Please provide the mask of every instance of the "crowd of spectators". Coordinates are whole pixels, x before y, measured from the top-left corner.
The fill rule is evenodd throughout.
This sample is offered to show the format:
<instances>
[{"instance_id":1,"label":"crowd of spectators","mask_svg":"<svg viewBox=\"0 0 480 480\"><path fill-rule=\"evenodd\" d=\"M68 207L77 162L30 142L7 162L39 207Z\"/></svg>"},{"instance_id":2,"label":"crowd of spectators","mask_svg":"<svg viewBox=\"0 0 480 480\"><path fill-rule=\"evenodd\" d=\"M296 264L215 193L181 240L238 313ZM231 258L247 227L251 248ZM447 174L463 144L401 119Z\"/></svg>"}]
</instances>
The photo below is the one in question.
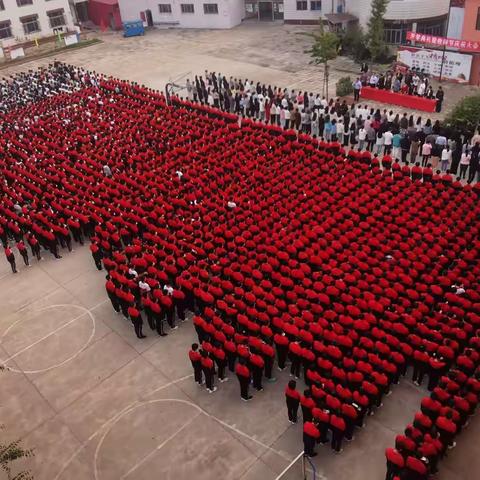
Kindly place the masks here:
<instances>
[{"instance_id":1,"label":"crowd of spectators","mask_svg":"<svg viewBox=\"0 0 480 480\"><path fill-rule=\"evenodd\" d=\"M422 167L429 167L436 173L457 172L460 166L459 176L470 183L480 178L479 152L480 148L480 136L448 138L446 130L438 120L433 122L428 118L424 118L420 115L401 113L393 109L374 108L362 103L348 104L346 100L332 99L328 102L325 97L305 91L288 90L247 80L243 81L232 77L228 79L223 74L205 71L204 76L195 76L193 82L187 79L186 86L187 98L192 101L268 124L309 134L314 138L326 141L337 141L348 149L368 150L380 157L386 153L393 154L394 159L415 165L418 161Z\"/></svg>"},{"instance_id":2,"label":"crowd of spectators","mask_svg":"<svg viewBox=\"0 0 480 480\"><path fill-rule=\"evenodd\" d=\"M436 111L441 112L444 99L444 92L442 86L438 86L436 93L430 80L429 75L422 70L418 68L389 70L384 73L380 73L371 71L366 63L362 63L361 74L354 83L355 96L357 101L360 94L361 88L367 86L380 89L408 95L412 95L436 100Z\"/></svg>"}]
</instances>

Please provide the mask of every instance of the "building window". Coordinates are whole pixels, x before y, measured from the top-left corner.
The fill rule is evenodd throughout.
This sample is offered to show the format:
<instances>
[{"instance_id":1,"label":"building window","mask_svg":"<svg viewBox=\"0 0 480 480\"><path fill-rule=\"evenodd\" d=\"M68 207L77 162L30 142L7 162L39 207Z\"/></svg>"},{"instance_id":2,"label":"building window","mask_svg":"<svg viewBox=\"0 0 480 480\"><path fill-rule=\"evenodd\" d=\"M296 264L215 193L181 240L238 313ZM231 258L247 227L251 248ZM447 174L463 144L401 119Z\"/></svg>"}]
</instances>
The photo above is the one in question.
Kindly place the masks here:
<instances>
[{"instance_id":1,"label":"building window","mask_svg":"<svg viewBox=\"0 0 480 480\"><path fill-rule=\"evenodd\" d=\"M477 13L476 26L476 30L480 30L480 8L479 6Z\"/></svg>"},{"instance_id":2,"label":"building window","mask_svg":"<svg viewBox=\"0 0 480 480\"><path fill-rule=\"evenodd\" d=\"M307 6L308 2L306 1L297 1L296 4L296 10L298 11L302 11L307 10Z\"/></svg>"},{"instance_id":3,"label":"building window","mask_svg":"<svg viewBox=\"0 0 480 480\"><path fill-rule=\"evenodd\" d=\"M386 43L394 45L402 44L406 44L406 39L407 31L411 30L412 26L411 23L408 23L400 21L384 21L384 38Z\"/></svg>"},{"instance_id":4,"label":"building window","mask_svg":"<svg viewBox=\"0 0 480 480\"><path fill-rule=\"evenodd\" d=\"M446 26L446 21L444 20L437 21L433 21L419 22L417 25L417 32L427 35L439 36L443 36L445 32Z\"/></svg>"},{"instance_id":5,"label":"building window","mask_svg":"<svg viewBox=\"0 0 480 480\"><path fill-rule=\"evenodd\" d=\"M5 21L0 22L0 39L6 39L12 37L11 24L11 20L7 20Z\"/></svg>"},{"instance_id":6,"label":"building window","mask_svg":"<svg viewBox=\"0 0 480 480\"><path fill-rule=\"evenodd\" d=\"M185 14L193 14L194 12L194 4L181 4L181 12Z\"/></svg>"},{"instance_id":7,"label":"building window","mask_svg":"<svg viewBox=\"0 0 480 480\"><path fill-rule=\"evenodd\" d=\"M64 13L64 9L56 9L58 10L47 11L47 15L49 19L50 27L53 28L57 28L66 25L66 23Z\"/></svg>"},{"instance_id":8,"label":"building window","mask_svg":"<svg viewBox=\"0 0 480 480\"><path fill-rule=\"evenodd\" d=\"M158 5L160 14L171 14L172 12L171 8L171 4L160 4Z\"/></svg>"},{"instance_id":9,"label":"building window","mask_svg":"<svg viewBox=\"0 0 480 480\"><path fill-rule=\"evenodd\" d=\"M33 4L33 0L16 0L17 6L22 7L20 6L31 5Z\"/></svg>"},{"instance_id":10,"label":"building window","mask_svg":"<svg viewBox=\"0 0 480 480\"><path fill-rule=\"evenodd\" d=\"M310 9L313 11L320 11L322 8L322 2L319 0L312 0L310 3Z\"/></svg>"},{"instance_id":11,"label":"building window","mask_svg":"<svg viewBox=\"0 0 480 480\"><path fill-rule=\"evenodd\" d=\"M26 35L40 31L40 26L38 20L38 15L34 14L36 15L24 16L26 17L21 17L20 20L23 25L23 30Z\"/></svg>"},{"instance_id":12,"label":"building window","mask_svg":"<svg viewBox=\"0 0 480 480\"><path fill-rule=\"evenodd\" d=\"M204 10L204 14L218 14L218 5L215 3L205 3L203 4Z\"/></svg>"},{"instance_id":13,"label":"building window","mask_svg":"<svg viewBox=\"0 0 480 480\"><path fill-rule=\"evenodd\" d=\"M0 0L0 11L5 10L5 9L4 5L3 0Z\"/></svg>"}]
</instances>

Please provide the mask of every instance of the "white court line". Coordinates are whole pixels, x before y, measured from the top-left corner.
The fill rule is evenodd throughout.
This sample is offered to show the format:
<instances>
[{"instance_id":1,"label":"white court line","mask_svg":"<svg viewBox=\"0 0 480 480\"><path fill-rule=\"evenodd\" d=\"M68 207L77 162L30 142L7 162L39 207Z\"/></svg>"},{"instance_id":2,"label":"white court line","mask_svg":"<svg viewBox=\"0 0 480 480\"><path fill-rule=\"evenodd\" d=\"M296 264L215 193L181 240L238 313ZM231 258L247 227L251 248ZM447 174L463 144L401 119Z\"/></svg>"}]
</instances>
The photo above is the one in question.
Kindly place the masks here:
<instances>
[{"instance_id":1,"label":"white court line","mask_svg":"<svg viewBox=\"0 0 480 480\"><path fill-rule=\"evenodd\" d=\"M201 411L171 435L148 454L144 457L136 464L126 473L119 478L122 480L126 478L144 463L148 460L158 451L162 449L165 445L171 441L193 422L196 418L202 414Z\"/></svg>"},{"instance_id":2,"label":"white court line","mask_svg":"<svg viewBox=\"0 0 480 480\"><path fill-rule=\"evenodd\" d=\"M83 313L75 317L71 320L34 342L18 351L5 360L5 363L9 361L33 347L40 343L44 340L52 336L56 333L60 331L76 321L77 320L87 314L85 311ZM67 305L53 305L43 309L37 311L39 312L56 307L63 307ZM6 335L7 335L9 331L15 324L14 324L2 335L2 339ZM70 307L81 308L75 305L69 305ZM20 319L20 321L24 321L26 319Z\"/></svg>"},{"instance_id":3,"label":"white court line","mask_svg":"<svg viewBox=\"0 0 480 480\"><path fill-rule=\"evenodd\" d=\"M94 337L96 332L96 323L95 318L91 312L93 310L107 301L106 299L90 309L88 309L82 306L73 304L56 304L41 308L36 312L40 312L54 308L63 307L82 309L83 313L31 344L12 355L4 361L0 360L0 364L7 364L9 361L50 337L68 326L85 315L89 316L92 322L92 330L87 341L76 353L59 363L43 369L33 370L25 370L8 367L10 371L16 373L37 374L52 370L61 366L73 360L87 348ZM20 322L26 320L22 317L7 328L0 338L0 345L2 339L6 336L11 329Z\"/></svg>"},{"instance_id":4,"label":"white court line","mask_svg":"<svg viewBox=\"0 0 480 480\"><path fill-rule=\"evenodd\" d=\"M290 463L275 479L276 480L281 480L281 477L297 462L299 458L301 458L304 454L304 452L302 450Z\"/></svg>"},{"instance_id":5,"label":"white court line","mask_svg":"<svg viewBox=\"0 0 480 480\"><path fill-rule=\"evenodd\" d=\"M123 409L105 422L83 442L71 456L67 460L62 466L61 470L59 472L55 477L54 480L58 480L61 476L65 470L73 460L86 446L89 442L95 438L100 432L112 422L116 420L120 416L121 416L133 406L140 402L136 401L128 405ZM186 376L181 378L170 382L158 388L151 392L146 394L147 395L157 392L177 383L185 379L193 376L193 374Z\"/></svg>"},{"instance_id":6,"label":"white court line","mask_svg":"<svg viewBox=\"0 0 480 480\"><path fill-rule=\"evenodd\" d=\"M168 402L185 404L190 406L197 410L199 414L203 414L217 422L254 442L266 449L280 456L289 462L291 456L285 456L282 452L278 451L249 435L215 417L207 412L198 405L190 401L181 399L168 398L166 399L159 399L142 402L136 402L137 404L128 409L125 410L112 421L104 433L103 433L95 450L94 459L94 476L95 480L99 480L100 478L98 471L98 461L100 451L106 438L113 428L121 419L140 407L157 403L161 403ZM158 446L157 448L148 454L148 457L159 450ZM183 430L184 426L183 426L178 430Z\"/></svg>"}]
</instances>

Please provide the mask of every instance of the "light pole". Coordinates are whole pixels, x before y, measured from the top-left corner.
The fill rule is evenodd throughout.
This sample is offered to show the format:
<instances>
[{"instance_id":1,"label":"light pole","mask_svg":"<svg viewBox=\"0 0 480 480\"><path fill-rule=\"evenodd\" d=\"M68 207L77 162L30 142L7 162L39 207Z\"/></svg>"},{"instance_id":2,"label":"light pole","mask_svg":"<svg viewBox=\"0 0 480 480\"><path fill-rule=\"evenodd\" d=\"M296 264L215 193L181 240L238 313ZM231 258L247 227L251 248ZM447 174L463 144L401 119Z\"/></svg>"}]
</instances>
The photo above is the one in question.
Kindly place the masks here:
<instances>
[{"instance_id":1,"label":"light pole","mask_svg":"<svg viewBox=\"0 0 480 480\"><path fill-rule=\"evenodd\" d=\"M441 84L442 80L443 69L444 65L446 52L446 44L443 48L443 51L441 65L439 77L439 81ZM449 7L447 16L446 29L445 37L447 37L448 33L449 24L451 12L452 4L452 0L450 0L449 3Z\"/></svg>"}]
</instances>

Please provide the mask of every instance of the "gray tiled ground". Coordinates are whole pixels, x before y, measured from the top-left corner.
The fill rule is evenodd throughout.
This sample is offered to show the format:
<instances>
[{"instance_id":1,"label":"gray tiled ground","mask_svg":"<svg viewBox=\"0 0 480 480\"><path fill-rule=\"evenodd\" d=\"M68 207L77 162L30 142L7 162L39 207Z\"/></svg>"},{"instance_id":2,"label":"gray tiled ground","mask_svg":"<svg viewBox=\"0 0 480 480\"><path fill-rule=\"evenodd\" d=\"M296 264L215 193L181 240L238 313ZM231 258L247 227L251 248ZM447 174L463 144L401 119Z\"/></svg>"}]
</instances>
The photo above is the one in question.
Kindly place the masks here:
<instances>
[{"instance_id":1,"label":"gray tiled ground","mask_svg":"<svg viewBox=\"0 0 480 480\"><path fill-rule=\"evenodd\" d=\"M289 376L282 374L276 383L270 384L248 404L240 401L238 385L234 378L220 386L213 396L194 384L186 352L195 335L189 321L163 340L146 328L147 339L137 340L130 324L113 312L104 292L104 277L95 268L86 246L59 260L48 257L30 268L19 266L20 273L12 276L6 261L0 262L0 359L7 362L11 370L0 375L0 422L6 424L1 439L24 438L24 445L35 448L36 456L20 465L32 469L36 480L191 479L215 479L270 480L275 478L301 450L301 425L292 426L287 422L282 391ZM322 80L316 67L306 65L305 37L296 34L306 28L248 24L227 32L213 31L151 31L144 38L124 39L117 35L105 35L105 44L61 55L59 59L160 88L170 79L188 71L201 72L206 68L269 83L316 91ZM339 457L324 446L315 463L323 480L382 480L384 475L384 448L393 444L393 437L410 421L423 392L407 382L402 382L385 404ZM475 480L480 477L480 461L475 444L480 432L480 423L476 418L459 439L457 448L443 464L439 480ZM285 478L292 480L300 478L297 466ZM19 68L26 69L52 60L45 59ZM469 89L457 88L456 97L464 95ZM332 72L332 76L344 76L343 72Z\"/></svg>"}]
</instances>

